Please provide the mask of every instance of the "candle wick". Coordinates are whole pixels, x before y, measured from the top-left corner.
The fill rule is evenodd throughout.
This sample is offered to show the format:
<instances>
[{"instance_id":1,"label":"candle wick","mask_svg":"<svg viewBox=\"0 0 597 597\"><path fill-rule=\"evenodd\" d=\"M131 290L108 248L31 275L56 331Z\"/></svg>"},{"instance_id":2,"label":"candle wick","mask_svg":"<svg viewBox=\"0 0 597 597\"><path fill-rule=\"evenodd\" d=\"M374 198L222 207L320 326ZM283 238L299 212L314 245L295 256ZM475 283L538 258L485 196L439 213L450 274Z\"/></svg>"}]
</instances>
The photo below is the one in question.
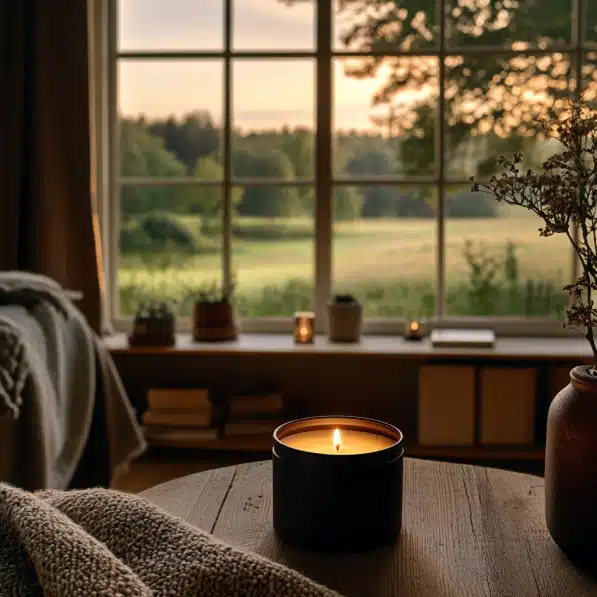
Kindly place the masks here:
<instances>
[{"instance_id":1,"label":"candle wick","mask_svg":"<svg viewBox=\"0 0 597 597\"><path fill-rule=\"evenodd\" d=\"M335 447L337 452L339 451L340 447L339 443L338 445L337 443Z\"/></svg>"}]
</instances>

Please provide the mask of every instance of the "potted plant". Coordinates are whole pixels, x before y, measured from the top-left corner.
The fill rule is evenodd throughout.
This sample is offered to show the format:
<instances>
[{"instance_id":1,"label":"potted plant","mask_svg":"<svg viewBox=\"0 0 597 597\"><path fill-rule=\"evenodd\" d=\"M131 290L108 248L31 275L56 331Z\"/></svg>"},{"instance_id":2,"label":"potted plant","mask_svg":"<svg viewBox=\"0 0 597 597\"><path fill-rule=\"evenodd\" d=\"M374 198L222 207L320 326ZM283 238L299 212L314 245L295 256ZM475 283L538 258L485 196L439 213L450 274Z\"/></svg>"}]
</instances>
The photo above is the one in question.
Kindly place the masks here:
<instances>
[{"instance_id":1,"label":"potted plant","mask_svg":"<svg viewBox=\"0 0 597 597\"><path fill-rule=\"evenodd\" d=\"M597 557L597 350L593 327L597 324L597 306L594 299L597 289L597 113L581 98L572 102L563 114L551 113L548 119L536 121L546 137L559 141L563 151L547 159L539 170L523 170L523 157L519 152L510 159L501 156L497 162L505 170L498 176L492 176L487 184L480 184L472 178L473 190L489 192L499 201L531 211L542 221L540 236L565 235L575 252L581 272L577 280L564 288L571 298L566 314L565 326L575 329L583 334L592 353L593 366L577 366L570 372L571 383L554 398L548 411L545 465L545 501L547 526L551 535L561 549L578 562Z\"/></svg>"},{"instance_id":2,"label":"potted plant","mask_svg":"<svg viewBox=\"0 0 597 597\"><path fill-rule=\"evenodd\" d=\"M231 301L234 289L234 283L227 288L219 288L216 282L190 295L194 299L192 312L193 338L195 342L216 341L223 341L236 340L238 331L235 321L233 306Z\"/></svg>"},{"instance_id":3,"label":"potted plant","mask_svg":"<svg viewBox=\"0 0 597 597\"><path fill-rule=\"evenodd\" d=\"M164 301L153 301L148 303L142 303L136 313L134 319L133 332L129 339L130 346L173 346L175 343L175 316L170 302Z\"/></svg>"},{"instance_id":4,"label":"potted plant","mask_svg":"<svg viewBox=\"0 0 597 597\"><path fill-rule=\"evenodd\" d=\"M350 343L359 342L361 333L362 321L362 305L355 297L349 294L336 294L328 304L328 339L332 342L345 342Z\"/></svg>"}]
</instances>

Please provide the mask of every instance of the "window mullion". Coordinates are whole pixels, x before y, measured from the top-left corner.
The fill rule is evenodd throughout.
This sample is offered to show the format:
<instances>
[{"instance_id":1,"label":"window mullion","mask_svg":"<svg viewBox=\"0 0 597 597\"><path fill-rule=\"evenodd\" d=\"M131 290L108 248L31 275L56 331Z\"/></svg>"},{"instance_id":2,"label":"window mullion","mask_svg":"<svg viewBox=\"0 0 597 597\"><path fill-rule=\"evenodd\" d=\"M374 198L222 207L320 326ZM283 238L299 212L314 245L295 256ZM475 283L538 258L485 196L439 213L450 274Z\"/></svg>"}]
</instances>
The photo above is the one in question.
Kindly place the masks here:
<instances>
[{"instance_id":1,"label":"window mullion","mask_svg":"<svg viewBox=\"0 0 597 597\"><path fill-rule=\"evenodd\" d=\"M446 178L445 171L445 78L446 70L445 66L446 48L446 0L436 0L436 8L439 27L438 103L435 139L435 147L438 179L437 214L436 259L436 316L443 318L445 313L445 189L445 182Z\"/></svg>"},{"instance_id":2,"label":"window mullion","mask_svg":"<svg viewBox=\"0 0 597 597\"><path fill-rule=\"evenodd\" d=\"M315 291L314 295L316 319L316 332L322 332L326 313L326 305L331 291L333 227L332 188L332 102L333 98L332 79L332 2L317 2L317 45L316 68L316 141L315 164L316 186L315 225Z\"/></svg>"},{"instance_id":3,"label":"window mullion","mask_svg":"<svg viewBox=\"0 0 597 597\"><path fill-rule=\"evenodd\" d=\"M233 275L231 263L232 241L232 170L232 106L233 96L231 52L232 44L232 0L224 0L224 91L223 96L224 100L223 113L223 201L222 224L222 281L223 289L229 291L233 282Z\"/></svg>"}]
</instances>

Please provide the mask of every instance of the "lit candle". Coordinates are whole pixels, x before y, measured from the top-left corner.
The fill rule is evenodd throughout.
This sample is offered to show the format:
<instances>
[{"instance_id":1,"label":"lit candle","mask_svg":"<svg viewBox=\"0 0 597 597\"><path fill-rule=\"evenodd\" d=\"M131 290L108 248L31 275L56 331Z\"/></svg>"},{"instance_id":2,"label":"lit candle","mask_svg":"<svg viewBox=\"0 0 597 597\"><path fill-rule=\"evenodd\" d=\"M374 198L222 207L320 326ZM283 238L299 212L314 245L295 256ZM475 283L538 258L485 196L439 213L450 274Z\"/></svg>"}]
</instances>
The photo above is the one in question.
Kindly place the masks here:
<instances>
[{"instance_id":1,"label":"lit candle","mask_svg":"<svg viewBox=\"0 0 597 597\"><path fill-rule=\"evenodd\" d=\"M284 437L281 441L286 445L295 449L312 453L336 455L351 455L375 452L389 447L397 442L391 438L371 432L349 429L342 429L336 428L335 430L325 429L314 429L297 433Z\"/></svg>"},{"instance_id":2,"label":"lit candle","mask_svg":"<svg viewBox=\"0 0 597 597\"><path fill-rule=\"evenodd\" d=\"M304 418L284 423L274 431L272 452L273 526L279 539L293 546L314 550L357 552L395 543L402 525L403 436L399 429L387 423L371 419L337 415Z\"/></svg>"},{"instance_id":3,"label":"lit candle","mask_svg":"<svg viewBox=\"0 0 597 597\"><path fill-rule=\"evenodd\" d=\"M298 312L295 314L294 337L296 344L309 344L314 342L314 322L315 316L313 312Z\"/></svg>"},{"instance_id":4,"label":"lit candle","mask_svg":"<svg viewBox=\"0 0 597 597\"><path fill-rule=\"evenodd\" d=\"M409 321L408 321L405 332L405 338L409 340L418 340L422 339L422 325L418 320L414 319Z\"/></svg>"}]
</instances>

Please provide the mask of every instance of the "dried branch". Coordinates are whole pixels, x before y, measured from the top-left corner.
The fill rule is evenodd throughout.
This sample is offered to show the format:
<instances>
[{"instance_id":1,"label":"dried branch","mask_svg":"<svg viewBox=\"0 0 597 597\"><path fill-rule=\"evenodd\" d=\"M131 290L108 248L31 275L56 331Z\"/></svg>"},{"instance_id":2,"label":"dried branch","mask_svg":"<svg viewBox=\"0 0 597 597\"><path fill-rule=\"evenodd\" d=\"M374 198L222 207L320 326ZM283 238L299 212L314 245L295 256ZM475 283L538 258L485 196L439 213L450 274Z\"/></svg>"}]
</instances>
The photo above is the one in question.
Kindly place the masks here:
<instances>
[{"instance_id":1,"label":"dried branch","mask_svg":"<svg viewBox=\"0 0 597 597\"><path fill-rule=\"evenodd\" d=\"M551 113L549 119L536 119L537 124L547 138L558 140L563 150L547 159L538 170L523 170L523 155L516 152L511 159L500 155L497 162L504 170L500 175L492 176L487 184L482 184L471 178L473 192L484 192L509 205L523 207L535 214L543 221L544 225L539 231L540 235L547 237L565 233L582 267L582 275L573 283L564 288L574 300L566 312L565 326L581 330L590 346L597 366L597 343L593 329L597 324L597 312L593 296L597 291L597 113L582 98L570 102L568 109L560 114Z\"/></svg>"}]
</instances>

